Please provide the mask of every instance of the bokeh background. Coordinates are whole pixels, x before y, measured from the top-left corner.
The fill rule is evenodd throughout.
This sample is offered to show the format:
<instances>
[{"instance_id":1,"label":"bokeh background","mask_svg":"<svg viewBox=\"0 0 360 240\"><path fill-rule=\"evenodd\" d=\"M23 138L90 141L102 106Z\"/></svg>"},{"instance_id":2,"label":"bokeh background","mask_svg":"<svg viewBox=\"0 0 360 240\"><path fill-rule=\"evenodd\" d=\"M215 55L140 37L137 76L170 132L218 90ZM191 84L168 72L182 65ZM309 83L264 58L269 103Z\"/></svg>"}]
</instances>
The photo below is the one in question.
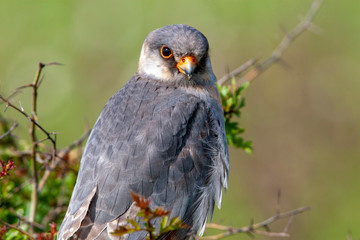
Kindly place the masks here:
<instances>
[{"instance_id":1,"label":"bokeh background","mask_svg":"<svg viewBox=\"0 0 360 240\"><path fill-rule=\"evenodd\" d=\"M297 39L283 57L287 67L275 65L253 82L245 92L246 104L239 123L247 129L243 137L254 142L253 156L231 147L231 164L230 187L224 197L221 211L215 210L214 222L238 226L249 224L251 219L258 221L274 214L278 189L282 191L281 210L288 210L301 206L310 206L312 210L295 218L290 231L292 239L346 239L348 232L352 232L355 240L360 237L360 44L360 3L356 0L325 0L314 22L323 30L321 34L306 32ZM60 146L64 146L76 139L83 133L87 123L92 126L107 100L129 79L136 70L142 42L150 31L168 24L183 23L196 27L206 35L210 43L214 72L219 77L251 58L263 58L268 56L281 40L285 32L293 28L305 14L311 5L312 0L290 1L286 0L258 1L249 0L157 1L84 1L64 1L2 0L0 4L0 94L9 95L15 87L32 82L38 62L59 62L65 65L45 68L45 78L39 94L39 119L48 130L60 132L58 140ZM26 110L30 111L29 91L25 90L14 98L14 102L20 101ZM17 132L27 131L27 121L21 122ZM227 239L250 239L246 234ZM20 117L9 109L7 113L15 119ZM281 222L274 225L273 230L279 230Z\"/></svg>"}]
</instances>

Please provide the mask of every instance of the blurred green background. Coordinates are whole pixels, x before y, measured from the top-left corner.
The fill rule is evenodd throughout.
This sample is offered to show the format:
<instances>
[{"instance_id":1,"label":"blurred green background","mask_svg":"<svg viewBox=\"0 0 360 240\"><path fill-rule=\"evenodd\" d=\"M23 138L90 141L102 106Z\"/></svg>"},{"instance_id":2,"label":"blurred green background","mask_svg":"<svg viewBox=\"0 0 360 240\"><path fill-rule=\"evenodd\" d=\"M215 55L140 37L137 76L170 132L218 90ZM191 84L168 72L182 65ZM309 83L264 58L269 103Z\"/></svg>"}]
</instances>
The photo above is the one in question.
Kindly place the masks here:
<instances>
[{"instance_id":1,"label":"blurred green background","mask_svg":"<svg viewBox=\"0 0 360 240\"><path fill-rule=\"evenodd\" d=\"M240 150L231 149L231 169L229 189L225 194L221 211L215 210L214 222L238 226L249 224L251 219L258 221L274 214L278 188L282 191L281 205L282 211L305 205L310 206L311 211L296 217L290 231L292 239L345 239L350 230L356 239L360 237L360 88L360 3L356 0L326 0L314 22L324 30L320 36L307 31L297 39L283 57L287 67L275 65L254 82L245 92L247 104L243 111L241 125L248 130L243 137L254 142L254 155L250 156ZM60 132L58 140L60 146L64 146L76 139L83 133L87 123L92 126L107 100L129 79L136 70L142 42L150 31L168 24L185 23L197 28L206 35L210 43L212 61L215 74L219 77L251 58L268 56L281 40L285 31L293 28L305 14L311 5L312 0L266 0L262 1L244 0L160 1L69 1L0 0L0 94L9 95L15 87L32 82L39 61L46 62L56 61L66 65L60 67L52 66L45 69L45 79L39 93L39 120L47 130ZM13 103L21 102L25 109L30 113L29 90L24 90L13 99ZM27 121L22 121L17 131L27 131ZM21 118L9 108L6 114L14 118ZM246 234L227 239L250 239ZM278 230L285 222L274 225L273 230Z\"/></svg>"}]
</instances>

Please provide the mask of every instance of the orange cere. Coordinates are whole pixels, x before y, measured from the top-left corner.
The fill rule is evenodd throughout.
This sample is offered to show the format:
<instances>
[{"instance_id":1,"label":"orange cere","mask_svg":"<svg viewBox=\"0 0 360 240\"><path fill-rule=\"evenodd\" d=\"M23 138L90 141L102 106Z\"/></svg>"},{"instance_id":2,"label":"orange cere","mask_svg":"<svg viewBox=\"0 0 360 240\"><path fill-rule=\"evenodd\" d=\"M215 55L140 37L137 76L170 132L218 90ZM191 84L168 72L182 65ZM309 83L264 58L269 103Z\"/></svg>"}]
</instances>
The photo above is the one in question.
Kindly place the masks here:
<instances>
[{"instance_id":1,"label":"orange cere","mask_svg":"<svg viewBox=\"0 0 360 240\"><path fill-rule=\"evenodd\" d=\"M197 64L196 58L192 56L185 56L181 58L179 62L178 62L176 66L181 73L185 74L187 73L183 70L186 69L186 66L191 65L195 66L193 67L195 68Z\"/></svg>"}]
</instances>

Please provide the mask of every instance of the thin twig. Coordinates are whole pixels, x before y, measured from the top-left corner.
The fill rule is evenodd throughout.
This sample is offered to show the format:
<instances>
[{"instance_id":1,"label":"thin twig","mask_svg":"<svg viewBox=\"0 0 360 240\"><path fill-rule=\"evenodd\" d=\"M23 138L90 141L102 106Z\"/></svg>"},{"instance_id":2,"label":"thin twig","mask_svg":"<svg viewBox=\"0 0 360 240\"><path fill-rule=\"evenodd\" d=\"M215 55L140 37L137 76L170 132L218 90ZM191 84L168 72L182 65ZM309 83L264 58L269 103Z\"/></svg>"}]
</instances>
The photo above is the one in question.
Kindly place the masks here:
<instances>
[{"instance_id":1,"label":"thin twig","mask_svg":"<svg viewBox=\"0 0 360 240\"><path fill-rule=\"evenodd\" d=\"M0 136L0 140L4 139L4 138L12 133L18 125L16 121L15 121L13 125L11 127L7 132Z\"/></svg>"},{"instance_id":2,"label":"thin twig","mask_svg":"<svg viewBox=\"0 0 360 240\"><path fill-rule=\"evenodd\" d=\"M294 40L307 30L313 31L320 32L318 27L315 27L315 24L312 23L312 21L318 12L322 4L323 0L314 0L309 10L304 18L300 22L293 30L286 34L282 40L269 57L262 62L251 66L255 66L242 77L237 81L237 85L240 86L246 82L251 82L255 79L262 73L268 69L272 65L280 60L283 54L289 47ZM221 79L223 85L226 81L226 75Z\"/></svg>"},{"instance_id":3,"label":"thin twig","mask_svg":"<svg viewBox=\"0 0 360 240\"><path fill-rule=\"evenodd\" d=\"M38 200L38 175L36 163L36 154L38 147L38 146L35 129L36 130L35 120L37 123L37 96L38 84L41 74L42 71L45 66L45 64L41 63L39 63L38 70L36 73L34 81L31 85L33 90L32 107L32 117L35 121L31 122L30 130L31 142L31 152L32 172L32 176L33 186L31 194L31 201L30 208L29 221L34 222L35 220L36 213ZM32 234L34 231L33 226L30 225L30 233Z\"/></svg>"},{"instance_id":4,"label":"thin twig","mask_svg":"<svg viewBox=\"0 0 360 240\"><path fill-rule=\"evenodd\" d=\"M35 222L35 218L36 214L38 200L39 188L39 178L37 169L36 164L36 157L37 153L38 145L36 134L36 126L35 122L39 121L38 120L37 115L37 103L38 89L43 79L41 76L42 71L45 66L56 64L58 65L58 63L49 63L45 64L40 62L38 66L38 70L36 73L34 81L31 85L33 92L32 90L33 95L32 100L33 100L32 105L32 117L35 121L31 121L30 132L32 147L31 151L32 153L32 167L33 187L31 195L30 213L29 217L29 221ZM53 154L52 158L55 162L56 148L56 135L53 134L54 138L52 142L52 150ZM34 233L34 229L32 225L30 225L30 233Z\"/></svg>"},{"instance_id":5,"label":"thin twig","mask_svg":"<svg viewBox=\"0 0 360 240\"><path fill-rule=\"evenodd\" d=\"M283 231L284 232L288 232L290 227L293 222L294 216L291 216L289 219L289 220Z\"/></svg>"},{"instance_id":6,"label":"thin twig","mask_svg":"<svg viewBox=\"0 0 360 240\"><path fill-rule=\"evenodd\" d=\"M49 222L51 222L55 220L61 213L66 211L68 207L68 204L66 204L62 206L57 206L54 208L49 210L49 211L43 219L42 222L45 224Z\"/></svg>"},{"instance_id":7,"label":"thin twig","mask_svg":"<svg viewBox=\"0 0 360 240\"><path fill-rule=\"evenodd\" d=\"M6 99L10 100L20 92L20 90L24 89L25 88L31 87L31 84L26 84L28 85L24 85L17 88L8 96L7 95Z\"/></svg>"},{"instance_id":8,"label":"thin twig","mask_svg":"<svg viewBox=\"0 0 360 240\"><path fill-rule=\"evenodd\" d=\"M276 211L276 214L279 214L281 210L280 205L281 207L281 191L279 188L277 195Z\"/></svg>"},{"instance_id":9,"label":"thin twig","mask_svg":"<svg viewBox=\"0 0 360 240\"><path fill-rule=\"evenodd\" d=\"M37 127L47 136L46 140L50 140L52 145L52 159L55 159L56 153L56 134L54 138L50 135L55 135L47 131L38 123L37 114L37 101L38 89L42 80L41 75L42 71L45 66L56 64L57 65L61 64L53 62L48 64L39 63L38 69L35 76L33 83L24 86L17 89L16 92L20 89L30 87L32 88L32 111L31 116L26 113L20 103L20 109L14 105L7 99L1 96L0 97L1 100L7 104L5 110L10 107L21 113L23 115L31 122L30 128L31 146L31 154L32 176L32 181L33 187L31 195L31 201L30 208L29 221L34 222L36 214L36 210L38 201L39 185L39 180L36 162L39 142L37 141L36 132ZM33 226L30 225L30 233L33 233Z\"/></svg>"},{"instance_id":10,"label":"thin twig","mask_svg":"<svg viewBox=\"0 0 360 240\"><path fill-rule=\"evenodd\" d=\"M246 62L231 72L225 75L216 82L221 85L222 85L226 83L228 81L244 72L252 66L256 64L258 60L256 59L251 59Z\"/></svg>"},{"instance_id":11,"label":"thin twig","mask_svg":"<svg viewBox=\"0 0 360 240\"><path fill-rule=\"evenodd\" d=\"M83 144L86 139L87 139L91 132L91 129L87 129L85 133L78 139L76 140L71 144L65 148L60 150L59 153L60 156L66 155L67 154L72 150L78 147Z\"/></svg>"},{"instance_id":12,"label":"thin twig","mask_svg":"<svg viewBox=\"0 0 360 240\"><path fill-rule=\"evenodd\" d=\"M68 204L66 202L64 198L65 192L65 182L63 181L60 187L60 193L57 199L56 207L52 207L48 212L43 218L42 220L42 224L45 224L54 221L55 218L61 214L61 212L66 211L67 207Z\"/></svg>"},{"instance_id":13,"label":"thin twig","mask_svg":"<svg viewBox=\"0 0 360 240\"><path fill-rule=\"evenodd\" d=\"M268 227L272 223L278 220L278 219L289 218L291 219L294 216L304 212L310 209L309 207L302 207L286 212L277 214L261 222L257 223L253 223L247 226L241 228L237 228L229 226L226 226L214 223L208 223L207 228L222 230L226 232L210 236L206 236L197 239L206 240L215 240L223 238L232 235L240 233L252 233L272 237L287 237L289 236L288 232L284 231L280 232L271 232L259 230L259 229ZM286 226L285 230L289 228Z\"/></svg>"},{"instance_id":14,"label":"thin twig","mask_svg":"<svg viewBox=\"0 0 360 240\"><path fill-rule=\"evenodd\" d=\"M15 209L11 208L8 210L13 213L15 215L21 220L26 223L35 227L42 230L42 231L46 231L46 227L45 227L42 225L36 222L31 222L29 219L22 215L18 213Z\"/></svg>"},{"instance_id":15,"label":"thin twig","mask_svg":"<svg viewBox=\"0 0 360 240\"><path fill-rule=\"evenodd\" d=\"M56 155L56 159L52 162L51 166L47 167L44 174L41 179L39 183L39 190L41 190L44 186L51 173L54 169L59 163L63 158L66 155L73 149L81 145L86 140L89 135L91 131L91 129L88 129L82 136L67 147L59 151L60 152Z\"/></svg>"},{"instance_id":16,"label":"thin twig","mask_svg":"<svg viewBox=\"0 0 360 240\"><path fill-rule=\"evenodd\" d=\"M6 99L10 100L20 92L20 90L27 88L33 88L32 83L30 84L24 85L19 87L15 89L13 93L11 93L8 97L7 95ZM55 65L59 65L60 66L64 65L64 64L56 62L49 62L51 63L46 63L45 66ZM39 86L42 82L44 78L44 74L39 81L38 84L38 88Z\"/></svg>"},{"instance_id":17,"label":"thin twig","mask_svg":"<svg viewBox=\"0 0 360 240\"><path fill-rule=\"evenodd\" d=\"M12 108L20 113L27 118L30 122L34 123L37 127L39 129L44 133L51 142L53 144L55 144L55 140L51 137L51 133L46 131L39 123L28 115L28 114L17 107L10 102L9 101L9 100L0 95L0 100L1 100L7 104L7 106Z\"/></svg>"},{"instance_id":18,"label":"thin twig","mask_svg":"<svg viewBox=\"0 0 360 240\"><path fill-rule=\"evenodd\" d=\"M8 227L18 231L23 234L27 236L30 240L36 240L32 235L18 227L14 225L8 223L0 219L0 222Z\"/></svg>"}]
</instances>

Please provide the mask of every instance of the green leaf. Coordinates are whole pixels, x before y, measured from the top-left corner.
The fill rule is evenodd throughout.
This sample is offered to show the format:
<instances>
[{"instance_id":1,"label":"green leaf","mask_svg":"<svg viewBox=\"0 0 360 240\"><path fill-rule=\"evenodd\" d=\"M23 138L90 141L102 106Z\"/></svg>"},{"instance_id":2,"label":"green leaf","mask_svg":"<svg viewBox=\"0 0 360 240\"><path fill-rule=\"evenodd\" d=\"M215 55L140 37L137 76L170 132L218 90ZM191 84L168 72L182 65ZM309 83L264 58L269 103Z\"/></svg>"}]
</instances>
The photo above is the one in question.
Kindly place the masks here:
<instances>
[{"instance_id":1,"label":"green leaf","mask_svg":"<svg viewBox=\"0 0 360 240\"><path fill-rule=\"evenodd\" d=\"M137 221L134 219L127 219L128 223L132 225L136 230L141 230L141 228Z\"/></svg>"},{"instance_id":2,"label":"green leaf","mask_svg":"<svg viewBox=\"0 0 360 240\"><path fill-rule=\"evenodd\" d=\"M233 98L230 98L226 100L226 105L229 106L230 106L234 104L234 102Z\"/></svg>"},{"instance_id":3,"label":"green leaf","mask_svg":"<svg viewBox=\"0 0 360 240\"><path fill-rule=\"evenodd\" d=\"M170 226L175 225L178 221L179 223L180 218L178 217L174 217L170 220L169 225Z\"/></svg>"},{"instance_id":4,"label":"green leaf","mask_svg":"<svg viewBox=\"0 0 360 240\"><path fill-rule=\"evenodd\" d=\"M223 96L225 96L229 93L230 89L228 86L220 86L222 87L218 90L220 90L220 94Z\"/></svg>"},{"instance_id":5,"label":"green leaf","mask_svg":"<svg viewBox=\"0 0 360 240\"><path fill-rule=\"evenodd\" d=\"M166 229L167 221L168 223L168 216L164 216L160 222L160 234L163 233L164 229Z\"/></svg>"}]
</instances>

